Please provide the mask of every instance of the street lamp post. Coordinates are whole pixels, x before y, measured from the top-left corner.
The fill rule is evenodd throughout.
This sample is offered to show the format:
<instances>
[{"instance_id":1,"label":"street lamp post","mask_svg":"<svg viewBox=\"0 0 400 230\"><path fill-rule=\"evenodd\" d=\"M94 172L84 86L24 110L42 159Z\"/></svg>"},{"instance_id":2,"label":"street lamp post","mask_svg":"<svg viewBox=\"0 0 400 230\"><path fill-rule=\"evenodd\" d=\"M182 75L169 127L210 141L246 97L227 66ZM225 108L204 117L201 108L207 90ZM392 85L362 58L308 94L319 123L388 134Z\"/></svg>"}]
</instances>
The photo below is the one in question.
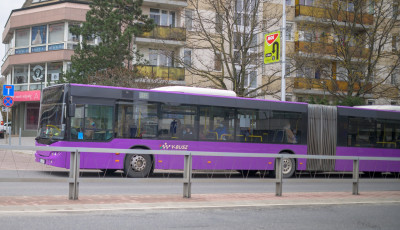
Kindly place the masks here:
<instances>
[{"instance_id":1,"label":"street lamp post","mask_svg":"<svg viewBox=\"0 0 400 230\"><path fill-rule=\"evenodd\" d=\"M283 7L282 16L282 37L281 41L282 47L282 55L281 59L282 63L281 89L281 101L286 101L286 82L285 78L286 72L286 5L285 0L282 0L282 9Z\"/></svg>"}]
</instances>

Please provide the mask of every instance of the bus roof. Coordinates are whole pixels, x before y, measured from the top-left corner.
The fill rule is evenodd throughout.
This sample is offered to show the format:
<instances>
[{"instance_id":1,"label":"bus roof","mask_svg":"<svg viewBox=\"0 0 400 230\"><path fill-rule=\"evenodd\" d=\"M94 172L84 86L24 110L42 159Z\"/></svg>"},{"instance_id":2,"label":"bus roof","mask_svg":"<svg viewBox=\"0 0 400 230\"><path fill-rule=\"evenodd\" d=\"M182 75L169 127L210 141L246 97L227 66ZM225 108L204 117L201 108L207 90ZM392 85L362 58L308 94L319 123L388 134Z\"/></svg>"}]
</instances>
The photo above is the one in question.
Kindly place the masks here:
<instances>
[{"instance_id":1,"label":"bus roof","mask_svg":"<svg viewBox=\"0 0 400 230\"><path fill-rule=\"evenodd\" d=\"M160 87L151 89L153 90L170 92L174 92L189 93L196 94L209 95L222 96L235 97L237 96L235 92L230 90L226 90L207 88L194 87L180 86L168 86L164 87Z\"/></svg>"},{"instance_id":2,"label":"bus roof","mask_svg":"<svg viewBox=\"0 0 400 230\"><path fill-rule=\"evenodd\" d=\"M365 105L363 106L353 106L356 108L361 108L366 109L377 110L394 111L399 111L400 113L400 106L394 105Z\"/></svg>"}]
</instances>

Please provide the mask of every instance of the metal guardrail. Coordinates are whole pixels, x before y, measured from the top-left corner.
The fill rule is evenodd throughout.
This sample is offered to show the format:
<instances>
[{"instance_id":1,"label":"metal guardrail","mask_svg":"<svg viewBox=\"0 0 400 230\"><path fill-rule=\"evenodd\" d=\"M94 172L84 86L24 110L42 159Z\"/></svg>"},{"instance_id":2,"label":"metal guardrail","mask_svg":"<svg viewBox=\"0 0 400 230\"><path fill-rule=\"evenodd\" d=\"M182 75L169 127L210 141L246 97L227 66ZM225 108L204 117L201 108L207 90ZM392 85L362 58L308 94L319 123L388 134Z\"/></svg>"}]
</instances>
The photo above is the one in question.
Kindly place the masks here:
<instances>
[{"instance_id":1,"label":"metal guardrail","mask_svg":"<svg viewBox=\"0 0 400 230\"><path fill-rule=\"evenodd\" d=\"M15 146L11 145L0 145L0 150L19 150L42 151L50 151L69 152L71 153L69 178L52 180L39 178L0 178L0 182L69 182L69 200L78 200L79 186L80 152L113 153L138 154L147 155L145 154L160 155L179 155L184 156L183 187L183 197L187 198L191 198L192 168L192 156L211 156L234 157L246 157L269 158L275 158L275 167L277 172L275 177L276 191L276 196L282 196L283 177L282 174L282 164L284 158L305 159L323 159L346 160L353 160L352 195L359 195L359 164L360 160L400 161L400 158L388 157L364 157L342 156L307 155L278 154L258 153L207 152L193 151L177 151L173 152L169 150L157 150L125 149L104 148L62 147L37 146Z\"/></svg>"}]
</instances>

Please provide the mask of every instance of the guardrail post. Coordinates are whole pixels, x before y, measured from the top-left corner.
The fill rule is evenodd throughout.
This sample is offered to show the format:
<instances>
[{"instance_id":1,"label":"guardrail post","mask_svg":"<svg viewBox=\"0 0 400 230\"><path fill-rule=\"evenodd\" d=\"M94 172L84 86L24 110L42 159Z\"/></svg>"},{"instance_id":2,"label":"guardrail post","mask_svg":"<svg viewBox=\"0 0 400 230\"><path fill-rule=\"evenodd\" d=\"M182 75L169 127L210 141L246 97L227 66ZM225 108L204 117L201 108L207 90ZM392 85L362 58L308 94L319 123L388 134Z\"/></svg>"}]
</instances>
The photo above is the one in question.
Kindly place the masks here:
<instances>
[{"instance_id":1,"label":"guardrail post","mask_svg":"<svg viewBox=\"0 0 400 230\"><path fill-rule=\"evenodd\" d=\"M80 154L78 150L74 151L76 152L71 152L70 155L70 171L69 176L70 180L69 185L69 200L78 200L79 188L79 184L78 179L79 175L80 163Z\"/></svg>"},{"instance_id":2,"label":"guardrail post","mask_svg":"<svg viewBox=\"0 0 400 230\"><path fill-rule=\"evenodd\" d=\"M352 194L355 195L359 195L359 159L355 159L354 161L353 159L353 179Z\"/></svg>"},{"instance_id":3,"label":"guardrail post","mask_svg":"<svg viewBox=\"0 0 400 230\"><path fill-rule=\"evenodd\" d=\"M276 181L276 196L282 196L282 167L283 157L277 157L275 161L275 165Z\"/></svg>"},{"instance_id":4,"label":"guardrail post","mask_svg":"<svg viewBox=\"0 0 400 230\"><path fill-rule=\"evenodd\" d=\"M190 154L184 156L184 166L183 185L183 197L186 198L190 198L191 196L191 187L192 169L192 155Z\"/></svg>"}]
</instances>

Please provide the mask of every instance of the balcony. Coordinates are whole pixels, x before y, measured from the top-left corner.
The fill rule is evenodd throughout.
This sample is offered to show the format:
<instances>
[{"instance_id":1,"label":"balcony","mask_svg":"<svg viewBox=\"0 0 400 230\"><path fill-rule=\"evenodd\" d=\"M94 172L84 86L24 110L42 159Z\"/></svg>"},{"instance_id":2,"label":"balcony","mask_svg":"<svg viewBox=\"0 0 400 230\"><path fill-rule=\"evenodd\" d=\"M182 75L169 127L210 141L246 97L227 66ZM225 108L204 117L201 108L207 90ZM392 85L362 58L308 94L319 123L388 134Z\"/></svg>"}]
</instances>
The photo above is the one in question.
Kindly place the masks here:
<instances>
[{"instance_id":1,"label":"balcony","mask_svg":"<svg viewBox=\"0 0 400 230\"><path fill-rule=\"evenodd\" d=\"M308 53L312 53L331 56L339 56L343 54L342 47L336 47L333 45L328 43L316 42L296 41L295 44L295 51L298 52ZM361 49L357 47L350 47L349 51L345 52L349 55L356 58L366 58L368 57L369 49L367 48L363 48Z\"/></svg>"},{"instance_id":2,"label":"balcony","mask_svg":"<svg viewBox=\"0 0 400 230\"><path fill-rule=\"evenodd\" d=\"M184 81L185 79L185 69L180 67L176 67L156 66L146 66L142 65L144 66L135 66L135 68L138 72L138 73L143 75L146 76L151 76L165 80L172 81Z\"/></svg>"},{"instance_id":3,"label":"balcony","mask_svg":"<svg viewBox=\"0 0 400 230\"><path fill-rule=\"evenodd\" d=\"M331 19L341 22L345 22L347 21L352 22L356 20L357 24L372 25L373 21L373 15L365 13L361 15L357 15L357 18L355 19L355 13L342 10L339 11L339 10L320 8L312 6L306 6L298 4L296 4L295 11L295 16L297 17L302 16L311 17L330 20Z\"/></svg>"},{"instance_id":4,"label":"balcony","mask_svg":"<svg viewBox=\"0 0 400 230\"><path fill-rule=\"evenodd\" d=\"M156 26L152 31L148 32L146 32L138 36L138 37L143 38L148 38L162 40L182 41L186 41L186 29L184 28L175 27L161 26Z\"/></svg>"},{"instance_id":5,"label":"balcony","mask_svg":"<svg viewBox=\"0 0 400 230\"><path fill-rule=\"evenodd\" d=\"M342 92L348 91L348 82L346 81L335 80L329 79L320 79L296 77L294 80L294 88L297 89L306 89L319 90L340 91L344 91ZM366 90L370 90L372 86L371 83L364 83L367 85L365 86ZM353 90L359 90L360 88L360 84L355 84Z\"/></svg>"}]
</instances>

